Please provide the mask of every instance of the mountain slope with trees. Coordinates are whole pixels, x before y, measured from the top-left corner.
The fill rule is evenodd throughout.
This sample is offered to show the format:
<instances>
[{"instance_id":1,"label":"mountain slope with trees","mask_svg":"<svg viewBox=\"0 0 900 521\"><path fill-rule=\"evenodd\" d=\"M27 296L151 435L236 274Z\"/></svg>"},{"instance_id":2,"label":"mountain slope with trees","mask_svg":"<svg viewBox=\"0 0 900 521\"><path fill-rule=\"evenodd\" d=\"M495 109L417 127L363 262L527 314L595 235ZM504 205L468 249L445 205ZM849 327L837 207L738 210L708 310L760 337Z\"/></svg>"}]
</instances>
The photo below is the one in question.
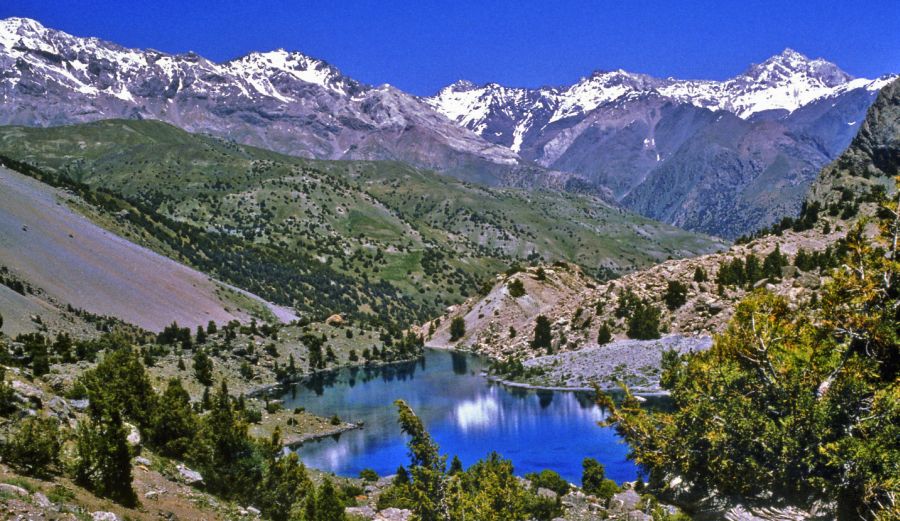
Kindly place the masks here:
<instances>
[{"instance_id":1,"label":"mountain slope with trees","mask_svg":"<svg viewBox=\"0 0 900 521\"><path fill-rule=\"evenodd\" d=\"M320 320L335 312L355 316L377 316L380 321L401 324L423 319L479 290L483 278L516 263L556 259L575 262L598 277L617 275L666 258L690 256L719 248L720 242L635 216L590 195L485 188L397 163L304 160L209 137L190 134L161 122L112 120L68 127L39 128L7 127L0 129L0 153L11 164L48 182L69 188L105 211L94 217L129 239L273 301Z\"/></svg>"}]
</instances>

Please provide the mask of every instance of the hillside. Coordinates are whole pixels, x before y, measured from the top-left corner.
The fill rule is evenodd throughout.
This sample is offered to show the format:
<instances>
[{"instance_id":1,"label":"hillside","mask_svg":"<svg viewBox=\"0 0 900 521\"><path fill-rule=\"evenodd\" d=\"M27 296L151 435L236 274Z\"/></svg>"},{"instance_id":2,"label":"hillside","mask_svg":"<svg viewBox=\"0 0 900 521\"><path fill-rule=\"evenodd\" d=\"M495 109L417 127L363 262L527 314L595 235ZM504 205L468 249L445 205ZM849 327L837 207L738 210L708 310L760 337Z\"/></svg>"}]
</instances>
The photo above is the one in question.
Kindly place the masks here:
<instances>
[{"instance_id":1,"label":"hillside","mask_svg":"<svg viewBox=\"0 0 900 521\"><path fill-rule=\"evenodd\" d=\"M900 112L900 79L884 88L869 112L857 138L838 160L824 170L809 194L803 214L798 220L787 219L773 230L724 251L694 258L668 261L608 282L597 282L575 267L558 264L498 277L487 296L473 298L420 328L431 346L470 349L501 360L528 360L548 354L548 349L532 347L537 315L545 315L552 325L551 353L596 349L599 331L604 324L610 328L613 341L625 341L635 298L659 311L659 332L664 335L707 337L722 332L732 316L736 304L758 287L785 297L796 306L816 298L842 247L841 239L858 216L874 215L879 191L893 192L889 184L897 173ZM668 308L665 296L672 282L684 284L683 298ZM457 316L465 321L465 333L459 340L450 341L450 325ZM767 256L773 257L774 274L764 274ZM510 287L521 282L523 290L518 298L510 294ZM564 386L568 383L536 378L543 385ZM752 255L756 266L748 268L747 259ZM586 386L590 375L574 385ZM553 365L552 358L541 365ZM777 247L781 260L773 254Z\"/></svg>"},{"instance_id":2,"label":"hillside","mask_svg":"<svg viewBox=\"0 0 900 521\"><path fill-rule=\"evenodd\" d=\"M376 313L383 320L405 323L426 318L478 291L484 278L515 263L562 260L578 263L595 276L617 275L670 258L691 256L721 248L721 242L639 217L589 195L479 187L398 163L305 160L189 133L158 121L110 121L47 129L10 127L0 129L0 155L24 162L60 182L78 184L85 194L123 199L107 205L107 213L95 218L132 240L269 299L322 319L335 311L360 316Z\"/></svg>"},{"instance_id":3,"label":"hillside","mask_svg":"<svg viewBox=\"0 0 900 521\"><path fill-rule=\"evenodd\" d=\"M255 296L240 292L197 271L169 259L105 230L71 209L70 205L80 204L77 198L6 168L0 169L0 260L9 277L24 281L41 290L40 298L33 293L22 295L4 288L0 312L4 317L4 332L14 335L34 328L32 316L54 316L56 312L50 301L65 303L97 315L108 315L149 330L158 331L175 321L192 328L212 321L223 323L233 320L248 321L251 315L274 317L287 321L295 318L291 312L271 306Z\"/></svg>"}]
</instances>

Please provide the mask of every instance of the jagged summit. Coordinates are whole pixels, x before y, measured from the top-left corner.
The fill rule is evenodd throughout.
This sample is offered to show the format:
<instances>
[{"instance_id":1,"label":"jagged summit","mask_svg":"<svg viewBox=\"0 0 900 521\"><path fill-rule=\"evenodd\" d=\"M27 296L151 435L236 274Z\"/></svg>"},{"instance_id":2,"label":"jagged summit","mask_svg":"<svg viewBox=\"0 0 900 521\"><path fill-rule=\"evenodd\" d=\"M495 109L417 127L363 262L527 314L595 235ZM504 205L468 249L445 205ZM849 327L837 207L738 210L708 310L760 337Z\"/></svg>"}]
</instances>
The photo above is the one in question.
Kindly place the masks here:
<instances>
[{"instance_id":1,"label":"jagged summit","mask_svg":"<svg viewBox=\"0 0 900 521\"><path fill-rule=\"evenodd\" d=\"M331 64L300 52L281 49L253 53L223 62L211 61L195 53L170 54L157 51L127 48L96 38L77 37L22 17L0 20L0 67L4 72L0 81L0 124L46 126L114 118L160 119L191 131L199 131L295 155L325 159L392 159L442 171L485 184L500 184L520 162L516 154L448 121L420 98L388 86L371 87L348 77Z\"/></svg>"},{"instance_id":2,"label":"jagged summit","mask_svg":"<svg viewBox=\"0 0 900 521\"><path fill-rule=\"evenodd\" d=\"M770 82L782 80L790 80L798 75L805 76L819 81L827 87L835 87L851 81L853 77L842 70L835 64L821 58L812 59L790 48L786 48L785 50L759 64L752 65L741 75L759 82Z\"/></svg>"}]
</instances>

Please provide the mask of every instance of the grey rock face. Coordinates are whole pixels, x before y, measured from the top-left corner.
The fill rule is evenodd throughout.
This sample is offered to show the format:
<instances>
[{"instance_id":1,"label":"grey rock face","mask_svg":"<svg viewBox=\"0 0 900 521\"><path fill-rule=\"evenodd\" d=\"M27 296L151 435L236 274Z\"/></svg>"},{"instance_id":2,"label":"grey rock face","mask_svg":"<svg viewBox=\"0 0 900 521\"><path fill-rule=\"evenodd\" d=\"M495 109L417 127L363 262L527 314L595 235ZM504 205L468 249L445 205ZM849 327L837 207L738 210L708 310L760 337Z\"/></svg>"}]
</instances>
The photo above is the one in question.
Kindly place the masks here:
<instances>
[{"instance_id":1,"label":"grey rock face","mask_svg":"<svg viewBox=\"0 0 900 521\"><path fill-rule=\"evenodd\" d=\"M609 189L624 205L647 216L693 230L734 237L797 213L808 189L821 167L835 159L851 141L879 89L890 81L890 76L874 80L855 79L825 60L808 58L789 49L726 81L662 79L623 71L597 72L568 87L531 89L511 88L492 83L480 87L468 82L456 82L427 101L454 121L490 141L510 148L524 158L555 170L574 173L592 183Z\"/></svg>"}]
</instances>

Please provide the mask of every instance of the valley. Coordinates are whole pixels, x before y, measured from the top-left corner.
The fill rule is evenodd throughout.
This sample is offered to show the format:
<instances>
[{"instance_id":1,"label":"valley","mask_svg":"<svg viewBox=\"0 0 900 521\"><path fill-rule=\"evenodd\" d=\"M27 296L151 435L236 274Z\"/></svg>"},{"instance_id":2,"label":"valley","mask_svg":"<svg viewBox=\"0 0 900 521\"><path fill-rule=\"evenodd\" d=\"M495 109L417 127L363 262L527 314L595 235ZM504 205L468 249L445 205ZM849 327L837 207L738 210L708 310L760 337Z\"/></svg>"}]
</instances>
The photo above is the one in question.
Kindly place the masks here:
<instances>
[{"instance_id":1,"label":"valley","mask_svg":"<svg viewBox=\"0 0 900 521\"><path fill-rule=\"evenodd\" d=\"M215 519L293 521L477 521L892 520L900 516L900 263L900 78L855 78L831 62L788 49L723 80L686 80L620 71L597 71L570 85L526 89L458 81L427 97L357 81L326 62L295 51L251 52L226 60L137 48L52 29L28 18L9 17L0 25L0 244L0 518L96 521Z\"/></svg>"}]
</instances>

